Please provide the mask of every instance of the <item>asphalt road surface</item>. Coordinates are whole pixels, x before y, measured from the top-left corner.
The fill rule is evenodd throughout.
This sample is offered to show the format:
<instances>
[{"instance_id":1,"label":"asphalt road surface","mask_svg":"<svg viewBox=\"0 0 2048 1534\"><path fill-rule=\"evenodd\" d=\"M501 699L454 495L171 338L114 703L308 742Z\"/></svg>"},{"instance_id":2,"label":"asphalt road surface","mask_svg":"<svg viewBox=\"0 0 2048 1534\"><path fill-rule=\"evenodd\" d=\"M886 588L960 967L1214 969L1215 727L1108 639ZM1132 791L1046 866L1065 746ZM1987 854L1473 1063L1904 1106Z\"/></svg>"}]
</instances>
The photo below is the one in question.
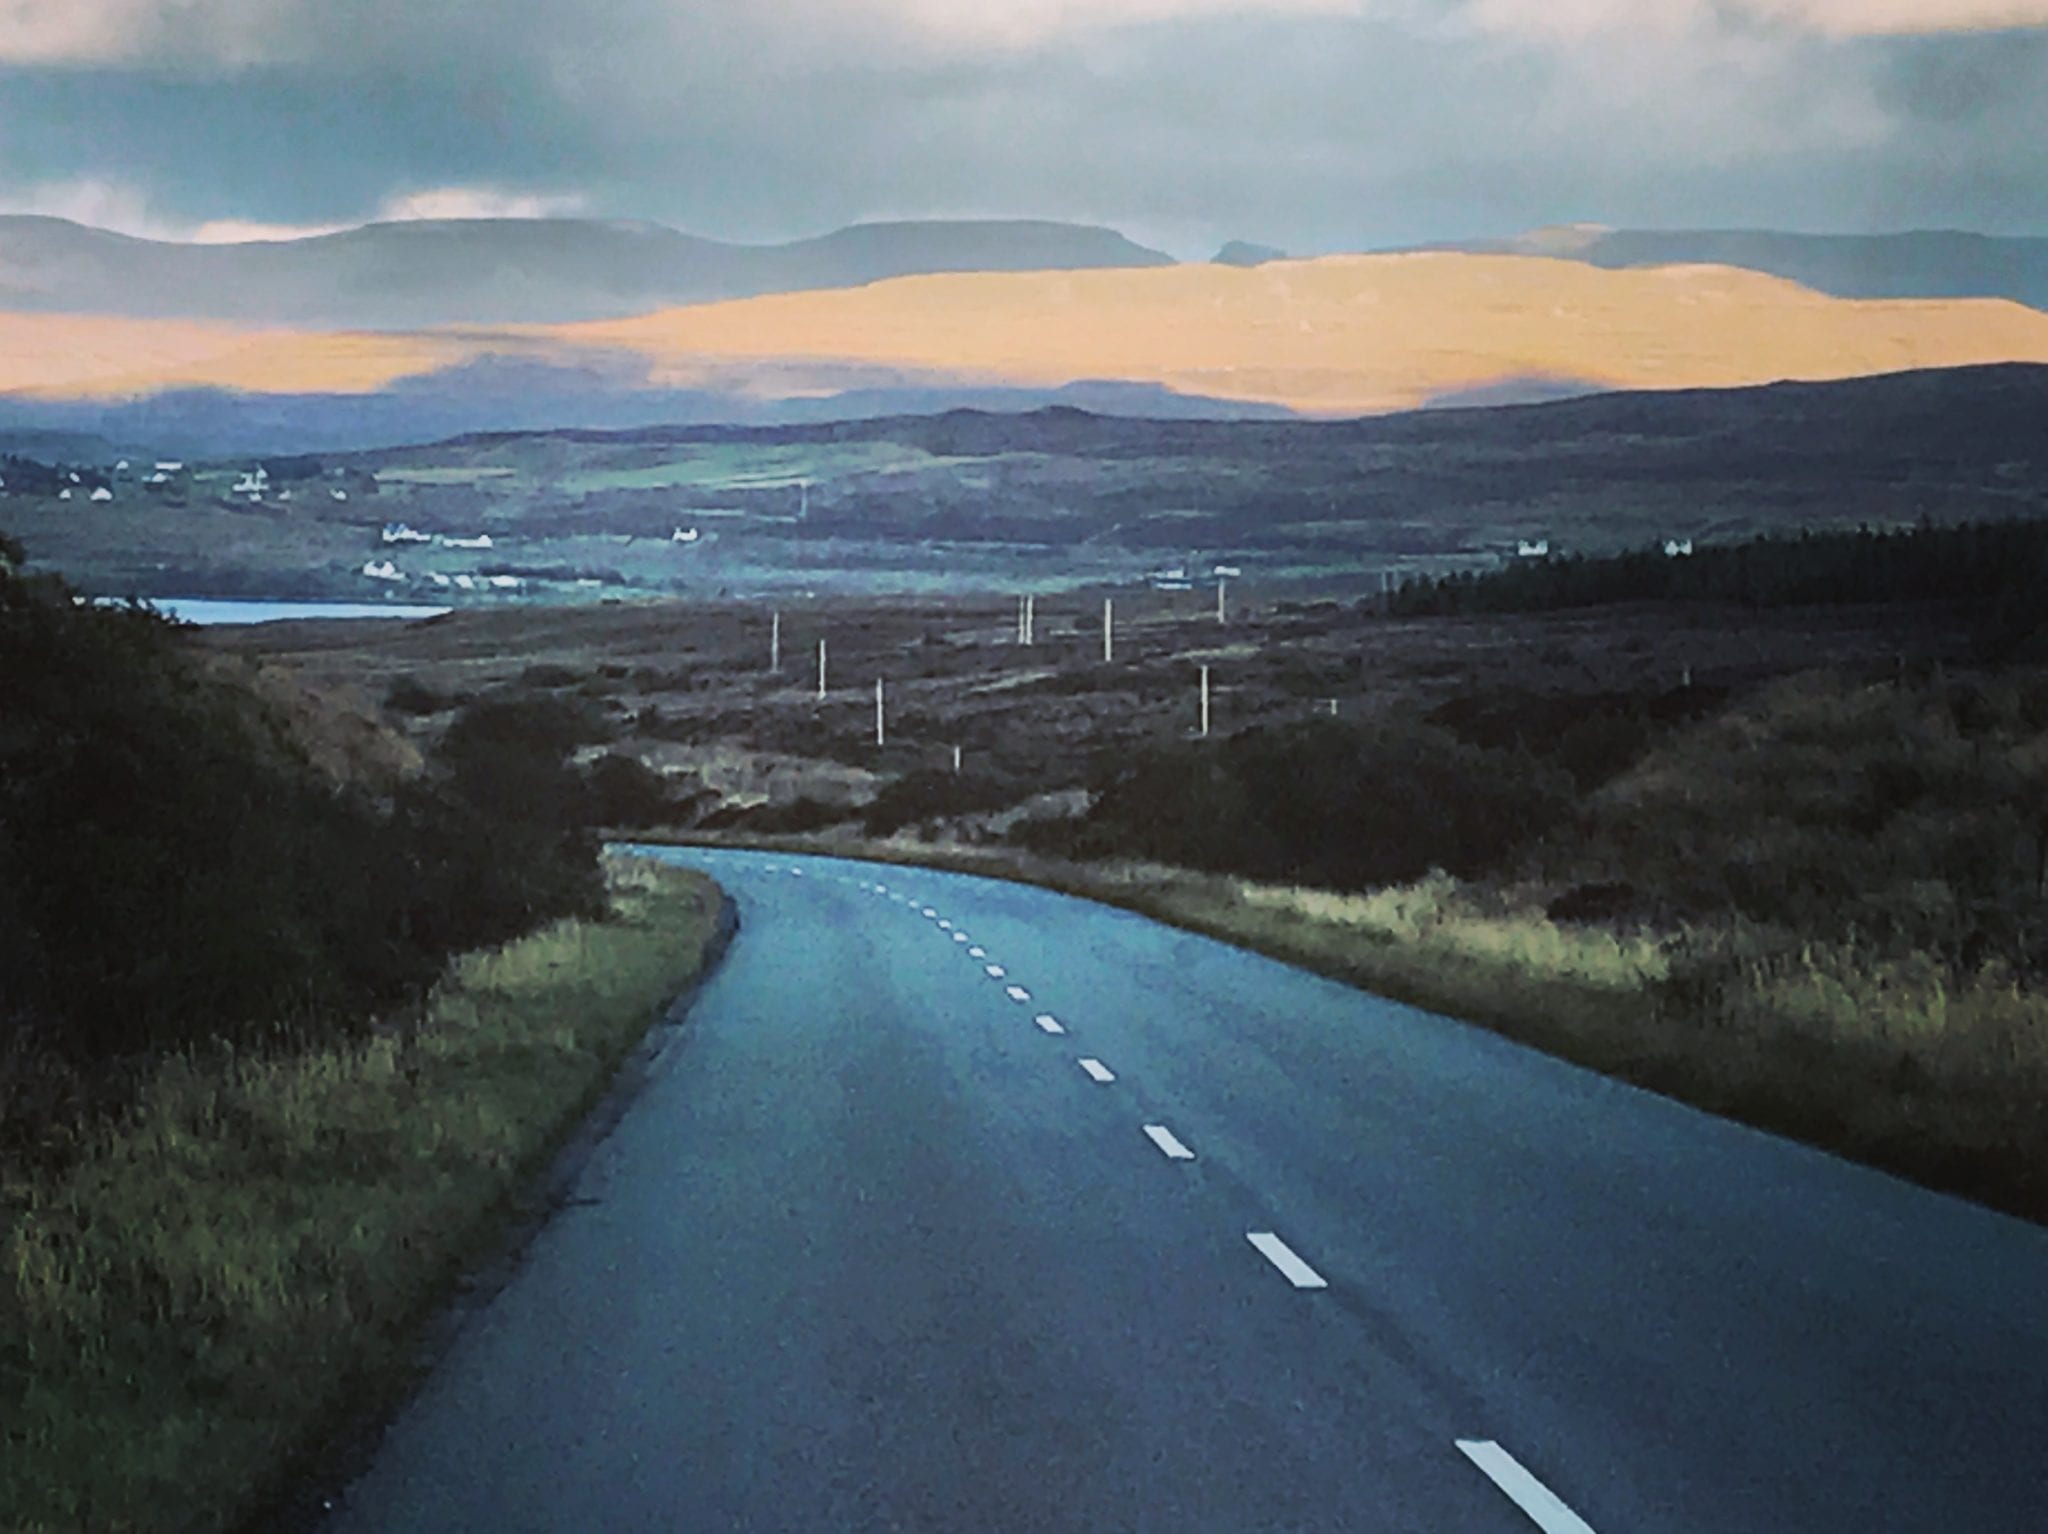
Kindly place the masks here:
<instances>
[{"instance_id":1,"label":"asphalt road surface","mask_svg":"<svg viewBox=\"0 0 2048 1534\"><path fill-rule=\"evenodd\" d=\"M1804 1534L2048 1530L2048 1234L1566 1067L1490 1035L1126 914L1050 893L961 876L765 854L680 851L736 897L743 929L681 1035L504 1288L474 1313L328 1522L331 1531L1368 1531L1372 1534Z\"/></svg>"}]
</instances>

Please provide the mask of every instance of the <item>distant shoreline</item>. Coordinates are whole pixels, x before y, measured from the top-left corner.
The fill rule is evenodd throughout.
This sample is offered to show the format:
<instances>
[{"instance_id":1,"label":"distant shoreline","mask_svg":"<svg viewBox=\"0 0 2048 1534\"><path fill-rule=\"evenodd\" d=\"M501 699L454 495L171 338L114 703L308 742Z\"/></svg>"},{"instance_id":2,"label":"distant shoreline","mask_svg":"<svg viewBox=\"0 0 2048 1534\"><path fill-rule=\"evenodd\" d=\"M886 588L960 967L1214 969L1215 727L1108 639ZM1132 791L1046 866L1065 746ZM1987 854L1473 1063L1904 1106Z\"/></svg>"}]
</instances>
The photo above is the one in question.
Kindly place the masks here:
<instances>
[{"instance_id":1,"label":"distant shoreline","mask_svg":"<svg viewBox=\"0 0 2048 1534\"><path fill-rule=\"evenodd\" d=\"M173 618L196 625L207 626L310 619L388 618L411 620L442 616L454 610L448 606L307 600L227 599L172 597L143 597L143 602Z\"/></svg>"}]
</instances>

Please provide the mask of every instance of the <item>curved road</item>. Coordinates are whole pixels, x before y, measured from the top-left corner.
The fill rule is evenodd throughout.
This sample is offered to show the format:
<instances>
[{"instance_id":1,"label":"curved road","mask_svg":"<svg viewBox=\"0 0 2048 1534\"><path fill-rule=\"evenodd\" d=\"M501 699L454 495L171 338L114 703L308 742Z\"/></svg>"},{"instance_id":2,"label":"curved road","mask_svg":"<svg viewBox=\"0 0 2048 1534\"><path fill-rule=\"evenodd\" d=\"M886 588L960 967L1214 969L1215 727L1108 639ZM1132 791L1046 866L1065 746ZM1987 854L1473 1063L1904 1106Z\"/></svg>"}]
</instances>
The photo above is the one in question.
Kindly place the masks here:
<instances>
[{"instance_id":1,"label":"curved road","mask_svg":"<svg viewBox=\"0 0 2048 1534\"><path fill-rule=\"evenodd\" d=\"M342 1531L1362 1531L1374 1534L1851 1534L2048 1528L2042 1437L2048 1397L2048 1234L1584 1073L1475 1030L1102 906L997 881L820 859L691 850L667 854L715 875L738 901L743 929L682 1034L504 1289L472 1316L327 1525Z\"/></svg>"}]
</instances>

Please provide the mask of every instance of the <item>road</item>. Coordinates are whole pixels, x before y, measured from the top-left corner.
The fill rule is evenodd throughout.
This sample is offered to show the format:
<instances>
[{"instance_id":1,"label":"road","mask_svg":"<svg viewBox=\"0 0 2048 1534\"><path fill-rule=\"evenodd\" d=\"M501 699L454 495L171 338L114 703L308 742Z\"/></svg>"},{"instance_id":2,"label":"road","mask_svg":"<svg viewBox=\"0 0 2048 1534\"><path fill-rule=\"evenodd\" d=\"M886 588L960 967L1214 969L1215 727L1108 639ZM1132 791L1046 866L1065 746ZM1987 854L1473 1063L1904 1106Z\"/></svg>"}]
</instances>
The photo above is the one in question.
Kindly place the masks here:
<instances>
[{"instance_id":1,"label":"road","mask_svg":"<svg viewBox=\"0 0 2048 1534\"><path fill-rule=\"evenodd\" d=\"M1501 1039L1134 916L1042 891L955 875L819 859L690 850L671 855L713 873L737 900L743 928L680 1036L504 1288L461 1325L443 1360L326 1523L331 1534L377 1531L1369 1531L1373 1534L1860 1534L2048 1528L2041 1436L2048 1399L2048 1234L1562 1065Z\"/></svg>"}]
</instances>

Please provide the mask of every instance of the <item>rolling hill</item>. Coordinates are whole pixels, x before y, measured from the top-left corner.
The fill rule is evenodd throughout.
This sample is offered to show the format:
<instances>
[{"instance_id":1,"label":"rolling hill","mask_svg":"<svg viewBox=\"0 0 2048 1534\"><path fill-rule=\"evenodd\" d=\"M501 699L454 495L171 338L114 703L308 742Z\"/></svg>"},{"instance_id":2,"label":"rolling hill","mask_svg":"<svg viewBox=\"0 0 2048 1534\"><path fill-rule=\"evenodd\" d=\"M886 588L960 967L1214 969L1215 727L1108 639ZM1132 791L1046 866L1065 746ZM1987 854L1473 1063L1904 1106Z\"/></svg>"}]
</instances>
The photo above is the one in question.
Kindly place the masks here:
<instances>
[{"instance_id":1,"label":"rolling hill","mask_svg":"<svg viewBox=\"0 0 2048 1534\"><path fill-rule=\"evenodd\" d=\"M1489 568L1529 539L1563 553L1639 548L1667 537L1717 544L1800 529L2048 515L2047 366L2012 365L1739 390L1609 394L1547 405L1431 411L1337 422L1142 420L1058 409L1016 415L970 412L770 427L658 426L626 432L491 433L358 455L299 455L271 462L272 485L253 496L242 481L249 459L192 463L165 486L97 457L112 501L60 500L61 478L8 473L0 524L94 592L168 595L370 597L492 602L500 595L456 584L481 575L517 578L517 600L725 592L1008 589L1141 580L1150 570L1228 562L1268 592L1286 583L1376 593L1381 573ZM451 542L386 546L380 530L398 521ZM365 562L396 563L374 580Z\"/></svg>"},{"instance_id":2,"label":"rolling hill","mask_svg":"<svg viewBox=\"0 0 2048 1534\"><path fill-rule=\"evenodd\" d=\"M304 239L226 244L190 244L138 239L46 216L0 216L0 310L211 320L298 327L404 329L451 324L552 323L629 315L679 305L778 292L851 286L917 273L1157 266L1172 260L1104 228L1025 220L863 224L793 243L753 246L701 239L657 224L573 219L430 220L376 224Z\"/></svg>"}]
</instances>

